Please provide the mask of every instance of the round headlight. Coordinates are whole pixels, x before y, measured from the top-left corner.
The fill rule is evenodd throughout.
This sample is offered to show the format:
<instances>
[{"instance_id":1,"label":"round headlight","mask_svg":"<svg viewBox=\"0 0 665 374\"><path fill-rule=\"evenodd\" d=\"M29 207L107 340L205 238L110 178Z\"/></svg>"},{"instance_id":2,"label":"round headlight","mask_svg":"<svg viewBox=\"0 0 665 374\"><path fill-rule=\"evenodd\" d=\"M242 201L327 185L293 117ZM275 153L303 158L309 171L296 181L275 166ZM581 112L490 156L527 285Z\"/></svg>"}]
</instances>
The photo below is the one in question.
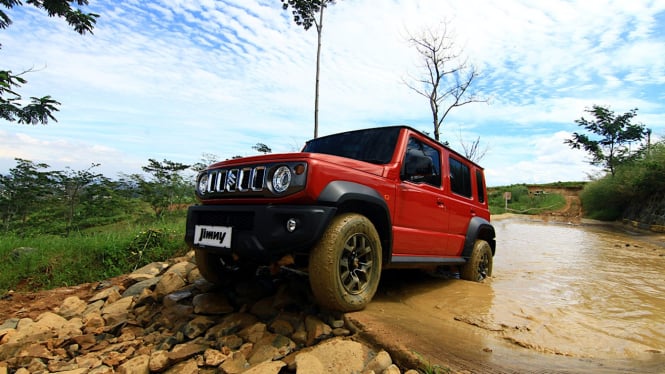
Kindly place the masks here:
<instances>
[{"instance_id":1,"label":"round headlight","mask_svg":"<svg viewBox=\"0 0 665 374\"><path fill-rule=\"evenodd\" d=\"M280 166L275 172L272 179L272 184L274 192L279 194L285 192L288 188L290 184L292 176L290 169L286 166Z\"/></svg>"},{"instance_id":2,"label":"round headlight","mask_svg":"<svg viewBox=\"0 0 665 374\"><path fill-rule=\"evenodd\" d=\"M207 172L206 173L202 173L199 177L197 187L198 193L202 195L206 193L207 191L209 176Z\"/></svg>"}]
</instances>

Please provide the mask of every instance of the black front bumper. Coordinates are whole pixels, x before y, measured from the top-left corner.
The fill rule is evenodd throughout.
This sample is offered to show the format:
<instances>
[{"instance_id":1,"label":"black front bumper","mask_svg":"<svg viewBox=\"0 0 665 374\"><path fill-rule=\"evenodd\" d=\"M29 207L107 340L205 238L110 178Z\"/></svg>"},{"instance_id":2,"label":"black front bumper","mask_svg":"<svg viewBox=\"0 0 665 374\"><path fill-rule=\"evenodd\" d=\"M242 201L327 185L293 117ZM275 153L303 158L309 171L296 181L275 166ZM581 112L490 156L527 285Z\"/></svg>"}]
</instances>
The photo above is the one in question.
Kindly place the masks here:
<instances>
[{"instance_id":1,"label":"black front bumper","mask_svg":"<svg viewBox=\"0 0 665 374\"><path fill-rule=\"evenodd\" d=\"M191 247L205 250L222 255L229 255L234 254L241 258L250 259L256 262L268 264L289 253L307 251L319 240L337 210L335 207L320 206L270 205L195 205L188 208L185 240ZM194 244L195 225L223 226L232 228L231 248L223 248ZM287 223L288 219L295 219L297 224L294 232L287 231Z\"/></svg>"}]
</instances>

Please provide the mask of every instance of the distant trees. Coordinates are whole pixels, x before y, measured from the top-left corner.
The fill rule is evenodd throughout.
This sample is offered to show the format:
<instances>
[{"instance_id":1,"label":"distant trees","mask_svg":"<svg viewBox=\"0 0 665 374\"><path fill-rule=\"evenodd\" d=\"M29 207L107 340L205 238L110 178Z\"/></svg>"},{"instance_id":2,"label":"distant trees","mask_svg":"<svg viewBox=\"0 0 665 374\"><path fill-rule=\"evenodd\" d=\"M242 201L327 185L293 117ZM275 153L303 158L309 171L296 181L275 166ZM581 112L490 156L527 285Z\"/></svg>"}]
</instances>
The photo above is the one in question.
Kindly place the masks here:
<instances>
[{"instance_id":1,"label":"distant trees","mask_svg":"<svg viewBox=\"0 0 665 374\"><path fill-rule=\"evenodd\" d=\"M49 165L17 158L15 167L11 168L7 174L0 174L0 232L15 232L25 236L34 233L46 233L62 235L68 235L73 231L95 226L141 217L151 210L160 218L171 205L194 203L193 182L186 179L184 172L190 166L166 160L161 162L151 159L143 168L147 175L135 174L112 180L94 171L100 164L94 164L83 170L51 170Z\"/></svg>"},{"instance_id":2,"label":"distant trees","mask_svg":"<svg viewBox=\"0 0 665 374\"><path fill-rule=\"evenodd\" d=\"M17 90L28 81L23 76L31 70L15 73L10 70L4 70L0 68L0 119L21 124L47 124L49 120L57 121L54 115L60 103L48 95L39 98L31 97L31 103L23 106L21 102L22 96ZM51 0L47 1L37 0L28 0L27 3L46 12L51 17L64 18L73 29L80 34L92 33L94 26L99 15L94 13L84 13L79 9L72 8L72 2L81 7L88 5L88 0ZM6 11L0 9L0 29L5 29L13 23ZM0 0L0 4L6 8L11 9L16 6L24 6L20 0Z\"/></svg>"},{"instance_id":3,"label":"distant trees","mask_svg":"<svg viewBox=\"0 0 665 374\"><path fill-rule=\"evenodd\" d=\"M148 165L142 167L142 170L149 174L149 179L139 174L134 174L130 177L138 184L139 191L144 201L148 202L154 211L157 217L161 216L163 212L173 205L185 203L192 200L193 194L193 189L192 184L187 181L182 172L190 168L190 165L174 162L166 159L161 162L154 159L149 159Z\"/></svg>"},{"instance_id":4,"label":"distant trees","mask_svg":"<svg viewBox=\"0 0 665 374\"><path fill-rule=\"evenodd\" d=\"M587 133L574 132L572 137L563 142L574 149L582 149L591 155L590 165L600 165L612 175L615 175L617 166L631 159L640 147L630 148L633 143L641 144L649 132L643 124L634 124L630 122L636 115L637 109L633 109L621 115L615 115L614 112L605 107L595 105L590 109L584 110L595 118L591 120L582 117L574 122L585 129Z\"/></svg>"},{"instance_id":5,"label":"distant trees","mask_svg":"<svg viewBox=\"0 0 665 374\"><path fill-rule=\"evenodd\" d=\"M270 147L263 143L257 143L256 145L251 148L255 150L258 152L265 154L271 153L272 151L272 149Z\"/></svg>"},{"instance_id":6,"label":"distant trees","mask_svg":"<svg viewBox=\"0 0 665 374\"><path fill-rule=\"evenodd\" d=\"M320 64L321 44L321 40L323 25L323 17L324 9L330 4L334 4L336 0L281 0L283 9L286 10L291 7L294 21L297 25L302 26L306 31L314 25L317 31L317 49L316 66L315 89L314 129L314 138L318 138L318 124L319 90ZM317 19L318 12L318 21Z\"/></svg>"},{"instance_id":7,"label":"distant trees","mask_svg":"<svg viewBox=\"0 0 665 374\"><path fill-rule=\"evenodd\" d=\"M409 41L419 54L423 64L421 77L403 81L410 89L427 99L432 114L434 138L438 141L440 140L440 129L443 122L452 109L474 102L487 102L487 99L480 96L471 87L478 74L476 68L461 57L461 51L455 46L455 42L449 34L446 23L442 23L439 28L426 28L418 35L409 35Z\"/></svg>"}]
</instances>

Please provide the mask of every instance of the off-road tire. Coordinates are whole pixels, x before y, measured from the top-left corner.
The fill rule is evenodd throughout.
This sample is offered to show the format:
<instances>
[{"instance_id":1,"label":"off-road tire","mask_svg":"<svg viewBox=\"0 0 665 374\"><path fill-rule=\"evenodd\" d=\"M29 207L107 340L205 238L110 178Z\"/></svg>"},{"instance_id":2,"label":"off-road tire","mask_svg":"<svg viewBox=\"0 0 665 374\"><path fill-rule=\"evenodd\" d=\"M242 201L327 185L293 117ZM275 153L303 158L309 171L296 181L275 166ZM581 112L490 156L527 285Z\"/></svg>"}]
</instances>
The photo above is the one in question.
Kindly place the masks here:
<instances>
[{"instance_id":1,"label":"off-road tire","mask_svg":"<svg viewBox=\"0 0 665 374\"><path fill-rule=\"evenodd\" d=\"M220 261L220 257L203 250L195 249L195 260L201 276L211 283L218 285L221 285L229 279L225 279L224 274L226 271Z\"/></svg>"},{"instance_id":2,"label":"off-road tire","mask_svg":"<svg viewBox=\"0 0 665 374\"><path fill-rule=\"evenodd\" d=\"M492 251L490 246L485 240L476 240L474 246L471 256L465 264L461 267L460 274L460 278L466 280L480 282L492 275L493 260Z\"/></svg>"},{"instance_id":3,"label":"off-road tire","mask_svg":"<svg viewBox=\"0 0 665 374\"><path fill-rule=\"evenodd\" d=\"M363 309L370 301L376 292L381 275L382 257L382 250L379 236L372 222L367 218L359 214L351 213L345 213L334 218L317 244L309 254L309 270L310 286L316 300L320 306L333 310L345 312Z\"/></svg>"},{"instance_id":4,"label":"off-road tire","mask_svg":"<svg viewBox=\"0 0 665 374\"><path fill-rule=\"evenodd\" d=\"M195 249L195 259L201 276L213 284L221 286L227 286L231 283L248 280L256 275L256 266L249 263L237 263L231 264L232 260L226 258L230 266L224 266L220 260L225 259L220 256L200 249Z\"/></svg>"}]
</instances>

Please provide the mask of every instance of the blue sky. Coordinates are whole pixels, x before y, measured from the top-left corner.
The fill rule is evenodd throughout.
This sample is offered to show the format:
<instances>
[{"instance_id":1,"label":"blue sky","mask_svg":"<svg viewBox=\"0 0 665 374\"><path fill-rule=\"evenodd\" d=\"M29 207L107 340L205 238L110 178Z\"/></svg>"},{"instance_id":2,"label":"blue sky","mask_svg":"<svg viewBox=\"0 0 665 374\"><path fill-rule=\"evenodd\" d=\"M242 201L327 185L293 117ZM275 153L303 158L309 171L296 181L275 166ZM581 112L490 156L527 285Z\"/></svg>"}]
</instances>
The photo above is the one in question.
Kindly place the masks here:
<instances>
[{"instance_id":1,"label":"blue sky","mask_svg":"<svg viewBox=\"0 0 665 374\"><path fill-rule=\"evenodd\" d=\"M0 33L0 68L17 72L33 69L21 91L24 97L50 95L62 103L57 123L34 126L0 123L0 173L6 173L17 157L50 164L53 169L86 169L93 161L106 176L139 172L149 158L195 164L207 152L221 159L255 154L251 147L261 141L277 152L297 151L313 134L313 115L316 32L295 25L279 0L193 0L129 1L91 0L86 10L101 14L92 36L78 36L62 19L54 19L27 5L6 11L15 23ZM406 124L431 133L431 113L426 100L408 88L402 81L419 75L421 60L407 41L407 36L445 22L470 63L478 68L477 88L490 101L455 108L443 124L442 135L456 149L480 136L482 146L489 149L480 163L486 168L488 185L584 180L597 171L586 163L586 155L562 143L579 127L573 122L594 104L607 106L619 114L638 107L636 122L644 123L661 139L665 134L665 1L547 1L341 0L326 10L324 19L320 103L320 135L380 125Z\"/></svg>"}]
</instances>

